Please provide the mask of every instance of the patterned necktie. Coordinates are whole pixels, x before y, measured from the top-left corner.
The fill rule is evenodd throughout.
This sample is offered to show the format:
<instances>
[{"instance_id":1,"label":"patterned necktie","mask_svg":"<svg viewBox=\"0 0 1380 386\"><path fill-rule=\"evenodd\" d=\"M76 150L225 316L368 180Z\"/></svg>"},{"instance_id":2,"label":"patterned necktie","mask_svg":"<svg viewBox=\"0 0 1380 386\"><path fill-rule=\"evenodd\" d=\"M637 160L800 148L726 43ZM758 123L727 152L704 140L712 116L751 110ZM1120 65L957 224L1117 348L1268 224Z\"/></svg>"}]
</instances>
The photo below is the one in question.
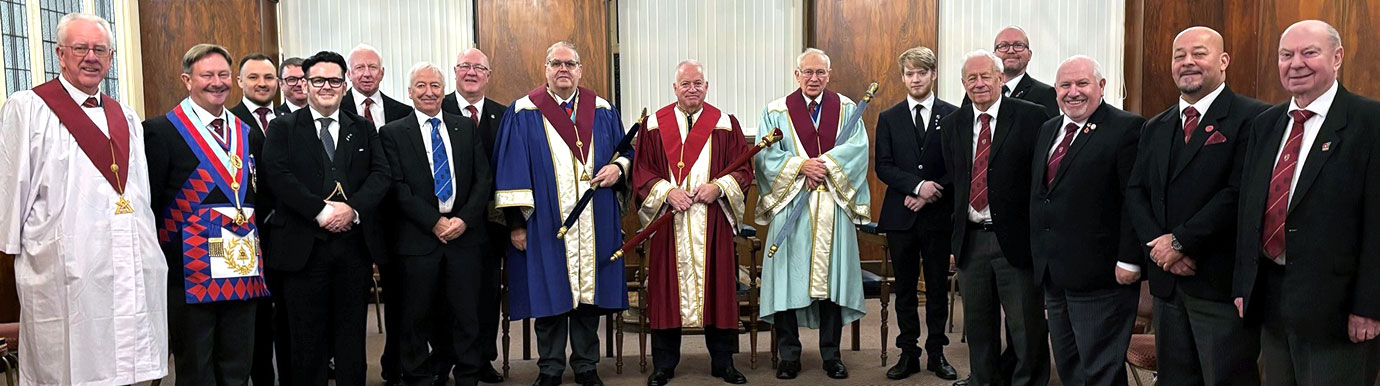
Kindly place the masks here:
<instances>
[{"instance_id":1,"label":"patterned necktie","mask_svg":"<svg viewBox=\"0 0 1380 386\"><path fill-rule=\"evenodd\" d=\"M221 118L217 118L212 120L209 125L215 135L217 140L222 147L228 150L228 140L226 136L224 125L224 120Z\"/></svg>"},{"instance_id":2,"label":"patterned necktie","mask_svg":"<svg viewBox=\"0 0 1380 386\"><path fill-rule=\"evenodd\" d=\"M566 111L572 122L575 120L573 103L571 101L567 101L563 103L562 102L561 107Z\"/></svg>"},{"instance_id":3,"label":"patterned necktie","mask_svg":"<svg viewBox=\"0 0 1380 386\"><path fill-rule=\"evenodd\" d=\"M431 118L426 121L431 125L431 145L434 191L435 195L442 203L448 200L453 196L452 177L449 168L448 156L447 155L439 126L440 120L436 118Z\"/></svg>"},{"instance_id":4,"label":"patterned necktie","mask_svg":"<svg viewBox=\"0 0 1380 386\"><path fill-rule=\"evenodd\" d=\"M1069 147L1075 136L1078 126L1076 123L1069 123L1064 128L1064 137L1058 144L1049 158L1045 178L1046 187L1050 185L1057 174L1061 161L1066 155Z\"/></svg>"},{"instance_id":5,"label":"patterned necktie","mask_svg":"<svg viewBox=\"0 0 1380 386\"><path fill-rule=\"evenodd\" d=\"M376 124L372 112L372 106L375 102L370 98L366 98L363 103L363 114L364 118L372 123Z\"/></svg>"},{"instance_id":6,"label":"patterned necktie","mask_svg":"<svg viewBox=\"0 0 1380 386\"><path fill-rule=\"evenodd\" d=\"M969 203L972 208L978 211L988 208L987 185L987 172L990 155L991 133L990 123L993 116L984 113L979 115L980 129L977 140L978 144L975 152L971 174Z\"/></svg>"},{"instance_id":7,"label":"patterned necktie","mask_svg":"<svg viewBox=\"0 0 1380 386\"><path fill-rule=\"evenodd\" d=\"M271 112L270 108L264 107L258 107L254 112L258 117L260 125L260 129L266 131L268 127L268 123L267 114Z\"/></svg>"},{"instance_id":8,"label":"patterned necktie","mask_svg":"<svg viewBox=\"0 0 1380 386\"><path fill-rule=\"evenodd\" d=\"M811 101L808 106L813 122L818 126L819 118L819 105L817 102Z\"/></svg>"},{"instance_id":9,"label":"patterned necktie","mask_svg":"<svg viewBox=\"0 0 1380 386\"><path fill-rule=\"evenodd\" d=\"M100 103L98 99L94 97L89 97L80 105L85 108L95 108L100 107Z\"/></svg>"},{"instance_id":10,"label":"patterned necktie","mask_svg":"<svg viewBox=\"0 0 1380 386\"><path fill-rule=\"evenodd\" d=\"M336 147L335 141L328 129L333 122L331 118L324 117L316 120L320 123L319 136L322 142L323 148L327 155L329 160L333 161L335 153Z\"/></svg>"},{"instance_id":11,"label":"patterned necktie","mask_svg":"<svg viewBox=\"0 0 1380 386\"><path fill-rule=\"evenodd\" d=\"M477 108L472 105L466 106L465 110L467 111L470 118L478 125L480 121L480 117L479 117Z\"/></svg>"},{"instance_id":12,"label":"patterned necktie","mask_svg":"<svg viewBox=\"0 0 1380 386\"><path fill-rule=\"evenodd\" d=\"M1196 129L1199 123L1200 113L1193 107L1191 106L1184 109L1183 113L1184 117L1184 142L1188 143L1191 138L1192 134Z\"/></svg>"},{"instance_id":13,"label":"patterned necktie","mask_svg":"<svg viewBox=\"0 0 1380 386\"><path fill-rule=\"evenodd\" d=\"M1287 215L1289 195L1302 145L1305 122L1317 113L1306 110L1295 110L1291 112L1293 122L1286 141L1272 173L1267 196L1267 207L1264 213L1263 223L1262 244L1266 256L1277 262L1282 263L1279 259L1285 251L1285 243L1284 226Z\"/></svg>"}]
</instances>

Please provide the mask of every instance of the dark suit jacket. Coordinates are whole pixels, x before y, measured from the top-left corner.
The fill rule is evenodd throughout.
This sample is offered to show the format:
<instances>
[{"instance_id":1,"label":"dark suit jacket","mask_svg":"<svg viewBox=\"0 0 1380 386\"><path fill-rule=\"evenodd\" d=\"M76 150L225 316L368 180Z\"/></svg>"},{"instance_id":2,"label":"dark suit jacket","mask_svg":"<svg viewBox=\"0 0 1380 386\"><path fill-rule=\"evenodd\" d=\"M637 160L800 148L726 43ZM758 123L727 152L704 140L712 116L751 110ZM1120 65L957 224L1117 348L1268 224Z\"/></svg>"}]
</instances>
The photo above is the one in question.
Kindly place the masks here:
<instances>
[{"instance_id":1,"label":"dark suit jacket","mask_svg":"<svg viewBox=\"0 0 1380 386\"><path fill-rule=\"evenodd\" d=\"M484 147L486 153L492 159L494 145L499 127L507 107L489 98L485 98L483 103L482 116L478 128ZM464 113L460 110L456 93L452 93L443 98L442 109L444 112L464 117Z\"/></svg>"},{"instance_id":2,"label":"dark suit jacket","mask_svg":"<svg viewBox=\"0 0 1380 386\"><path fill-rule=\"evenodd\" d=\"M292 114L270 121L269 135L264 146L261 168L262 178L276 197L275 212L269 224L274 236L270 242L276 258L265 262L270 269L293 271L301 269L309 257L315 240L331 237L329 232L317 225L315 217L326 205L323 201L332 192L327 187L327 172L333 169L343 170L342 186L348 199L344 202L358 213L360 222L350 232L361 232L368 246L366 253L375 257L384 256L385 247L377 211L391 184L387 159L372 123L352 113L341 111L334 163L329 160L322 146L309 108L303 108Z\"/></svg>"},{"instance_id":3,"label":"dark suit jacket","mask_svg":"<svg viewBox=\"0 0 1380 386\"><path fill-rule=\"evenodd\" d=\"M482 141L471 119L443 112L442 118L452 148L448 157L453 169L454 198L453 209L446 213L440 213L438 199L434 192L433 175L421 127L414 114L407 118L394 121L380 129L380 138L392 170L393 184L391 204L397 207L399 215L389 227L392 234L392 253L411 256L428 254L443 246L458 247L470 247L482 245L485 241L485 217L493 183L487 152L483 151ZM432 230L437 221L443 217L459 217L468 226L464 234L446 244L441 243Z\"/></svg>"},{"instance_id":4,"label":"dark suit jacket","mask_svg":"<svg viewBox=\"0 0 1380 386\"><path fill-rule=\"evenodd\" d=\"M1236 212L1241 166L1245 151L1251 120L1269 106L1261 102L1235 94L1225 87L1202 117L1188 144L1183 142L1183 124L1178 103L1148 121L1142 132L1136 163L1127 189L1125 206L1135 230L1136 240L1143 252L1137 258L1144 274L1149 280L1152 294L1162 298L1171 298L1176 287L1195 297L1224 302L1231 301L1231 279L1235 261ZM1182 252L1196 262L1196 274L1192 276L1173 275L1153 263L1144 244L1171 232L1183 247ZM1214 136L1226 141L1207 145L1208 138Z\"/></svg>"},{"instance_id":5,"label":"dark suit jacket","mask_svg":"<svg viewBox=\"0 0 1380 386\"><path fill-rule=\"evenodd\" d=\"M1050 117L1057 116L1062 114L1057 104L1057 94L1051 85L1035 80L1028 72L1011 92L1010 97L1036 103L1044 107ZM971 103L966 94L961 105L967 105Z\"/></svg>"},{"instance_id":6,"label":"dark suit jacket","mask_svg":"<svg viewBox=\"0 0 1380 386\"><path fill-rule=\"evenodd\" d=\"M265 128L260 126L258 118L256 114L253 114L243 102L229 109L234 115L248 124L262 135ZM275 110L275 115L282 115Z\"/></svg>"},{"instance_id":7,"label":"dark suit jacket","mask_svg":"<svg viewBox=\"0 0 1380 386\"><path fill-rule=\"evenodd\" d=\"M1031 268L1029 223L1030 161L1040 125L1050 118L1040 105L1018 99L1002 97L993 129L993 141L988 162L988 200L994 226L1003 254L1011 265L1023 268ZM952 253L961 260L967 230L969 191L972 175L974 134L972 126L976 119L972 106L964 106L942 119L940 124L946 165L952 184L951 194L954 199Z\"/></svg>"},{"instance_id":8,"label":"dark suit jacket","mask_svg":"<svg viewBox=\"0 0 1380 386\"><path fill-rule=\"evenodd\" d=\"M1032 252L1037 284L1048 283L1067 290L1084 291L1117 287L1114 268L1119 260L1139 262L1140 248L1136 246L1128 217L1123 214L1124 194L1136 157L1136 149L1145 119L1102 102L1069 146L1052 183L1045 184L1050 149L1055 147L1056 134L1064 128L1064 116L1056 117L1043 124L1032 156L1030 210Z\"/></svg>"},{"instance_id":9,"label":"dark suit jacket","mask_svg":"<svg viewBox=\"0 0 1380 386\"><path fill-rule=\"evenodd\" d=\"M383 101L383 108L385 115L385 123L408 117L415 110L411 107L388 96L381 91L377 91ZM355 101L353 97L354 93L353 89L346 91L342 99L340 109L363 117L357 110Z\"/></svg>"},{"instance_id":10,"label":"dark suit jacket","mask_svg":"<svg viewBox=\"0 0 1380 386\"><path fill-rule=\"evenodd\" d=\"M1333 339L1345 339L1348 314L1380 319L1380 238L1376 232L1380 227L1380 102L1356 95L1339 86L1339 90L1304 163L1290 201L1285 226L1287 268L1284 277L1283 314L1266 316L1302 331ZM1251 297L1257 283L1258 264L1274 264L1264 260L1261 239L1268 187L1277 155L1289 122L1286 103L1268 109L1254 120L1243 167L1238 218L1237 256L1234 274L1233 297L1245 297L1247 318L1252 318Z\"/></svg>"},{"instance_id":11,"label":"dark suit jacket","mask_svg":"<svg viewBox=\"0 0 1380 386\"><path fill-rule=\"evenodd\" d=\"M289 107L288 103L284 102L283 104L278 105L275 109L275 114L280 117L286 115L291 114L293 111Z\"/></svg>"},{"instance_id":12,"label":"dark suit jacket","mask_svg":"<svg viewBox=\"0 0 1380 386\"><path fill-rule=\"evenodd\" d=\"M953 199L948 193L953 190L944 163L939 123L942 118L955 111L957 107L936 98L926 118L927 130L923 134L915 127L908 101L904 100L880 114L876 130L875 167L878 178L887 185L881 212L878 221L878 229L885 231L909 230L918 224L928 230L948 230L952 227ZM922 180L938 182L944 189L944 195L936 202L927 204L918 212L914 212L905 207L904 200L907 196L912 196L915 188Z\"/></svg>"}]
</instances>

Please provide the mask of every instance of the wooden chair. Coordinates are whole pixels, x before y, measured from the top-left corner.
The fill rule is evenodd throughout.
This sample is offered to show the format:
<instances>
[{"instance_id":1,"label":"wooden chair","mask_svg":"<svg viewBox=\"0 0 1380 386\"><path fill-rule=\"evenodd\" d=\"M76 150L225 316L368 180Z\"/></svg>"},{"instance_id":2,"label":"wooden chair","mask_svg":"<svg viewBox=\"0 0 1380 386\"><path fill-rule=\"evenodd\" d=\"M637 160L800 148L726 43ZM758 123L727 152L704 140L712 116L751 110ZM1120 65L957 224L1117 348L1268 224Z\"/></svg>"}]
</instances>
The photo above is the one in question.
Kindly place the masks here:
<instances>
[{"instance_id":1,"label":"wooden chair","mask_svg":"<svg viewBox=\"0 0 1380 386\"><path fill-rule=\"evenodd\" d=\"M883 367L888 363L888 344L889 304L894 285L894 276L889 249L884 232L878 231L876 222L857 226L857 233L862 270L865 299L879 299L881 306L881 321L880 325L881 341L881 358ZM861 320L852 323L852 351L860 351L860 333ZM880 249L880 254L873 254L865 253L866 248L874 250ZM904 290L918 291L918 287Z\"/></svg>"},{"instance_id":2,"label":"wooden chair","mask_svg":"<svg viewBox=\"0 0 1380 386\"><path fill-rule=\"evenodd\" d=\"M751 226L743 225L735 239L735 244L741 276L746 269L745 277L740 277L738 294L739 302L740 320L742 327L741 333L749 334L750 344L750 369L756 369L758 362L758 332L762 329L771 329L770 325L760 321L760 294L762 245L760 240L756 238L757 228ZM774 340L770 343L775 354Z\"/></svg>"},{"instance_id":3,"label":"wooden chair","mask_svg":"<svg viewBox=\"0 0 1380 386\"><path fill-rule=\"evenodd\" d=\"M1143 281L1141 286L1136 319L1126 357L1126 364L1138 386L1146 386L1146 382L1142 380L1143 375L1149 378L1148 385L1157 385L1157 358L1153 322L1153 299L1149 289L1148 281Z\"/></svg>"}]
</instances>

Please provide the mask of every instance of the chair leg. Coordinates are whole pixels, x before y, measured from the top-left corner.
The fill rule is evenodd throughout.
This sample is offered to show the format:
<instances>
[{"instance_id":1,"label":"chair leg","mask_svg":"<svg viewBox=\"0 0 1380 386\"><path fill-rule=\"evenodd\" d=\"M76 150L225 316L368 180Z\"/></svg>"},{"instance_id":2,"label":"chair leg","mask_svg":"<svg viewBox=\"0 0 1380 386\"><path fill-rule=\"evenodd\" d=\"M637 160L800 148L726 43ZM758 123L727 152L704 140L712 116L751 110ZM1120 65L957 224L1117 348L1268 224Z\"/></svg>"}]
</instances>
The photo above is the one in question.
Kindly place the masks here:
<instances>
[{"instance_id":1,"label":"chair leg","mask_svg":"<svg viewBox=\"0 0 1380 386\"><path fill-rule=\"evenodd\" d=\"M624 339L623 334L623 312L617 312L616 329L616 342L617 348L615 352L615 356L616 374L622 374L623 368L623 343Z\"/></svg>"},{"instance_id":2,"label":"chair leg","mask_svg":"<svg viewBox=\"0 0 1380 386\"><path fill-rule=\"evenodd\" d=\"M756 316L750 318L750 323L747 329L748 329L750 338L750 369L754 370L757 368L758 358L758 338L757 334L758 330Z\"/></svg>"},{"instance_id":3,"label":"chair leg","mask_svg":"<svg viewBox=\"0 0 1380 386\"><path fill-rule=\"evenodd\" d=\"M7 354L0 358L0 364L3 364L4 368L4 373L6 378L7 386L18 386L18 381L17 377L18 369L17 359L12 354Z\"/></svg>"},{"instance_id":4,"label":"chair leg","mask_svg":"<svg viewBox=\"0 0 1380 386\"><path fill-rule=\"evenodd\" d=\"M523 319L522 323L523 335L523 360L526 361L531 359L531 347L532 343L531 326L531 318Z\"/></svg>"},{"instance_id":5,"label":"chair leg","mask_svg":"<svg viewBox=\"0 0 1380 386\"><path fill-rule=\"evenodd\" d=\"M383 304L381 300L381 289L378 280L374 278L373 283L373 292L375 304L375 314L376 314L378 333L383 335L384 331L384 319L382 313Z\"/></svg>"},{"instance_id":6,"label":"chair leg","mask_svg":"<svg viewBox=\"0 0 1380 386\"><path fill-rule=\"evenodd\" d=\"M772 328L770 335L771 343L770 341L771 365L771 369L777 369L779 362L779 357L775 328Z\"/></svg>"},{"instance_id":7,"label":"chair leg","mask_svg":"<svg viewBox=\"0 0 1380 386\"><path fill-rule=\"evenodd\" d=\"M613 358L614 354L614 334L613 336L614 328L614 322L613 318L615 314L609 314L606 316L605 327L605 343L606 351L605 358Z\"/></svg>"},{"instance_id":8,"label":"chair leg","mask_svg":"<svg viewBox=\"0 0 1380 386\"><path fill-rule=\"evenodd\" d=\"M506 379L509 377L511 344L510 329L511 320L507 309L506 300L503 307L503 314L501 319L502 329L502 353L503 357L502 366L503 375Z\"/></svg>"},{"instance_id":9,"label":"chair leg","mask_svg":"<svg viewBox=\"0 0 1380 386\"><path fill-rule=\"evenodd\" d=\"M891 296L891 284L887 283L881 287L881 321L880 325L881 341L881 354L882 366L886 366L888 361L889 319L889 300Z\"/></svg>"},{"instance_id":10,"label":"chair leg","mask_svg":"<svg viewBox=\"0 0 1380 386\"><path fill-rule=\"evenodd\" d=\"M852 333L851 342L851 350L855 352L860 350L860 320L852 323L851 326Z\"/></svg>"},{"instance_id":11,"label":"chair leg","mask_svg":"<svg viewBox=\"0 0 1380 386\"><path fill-rule=\"evenodd\" d=\"M158 379L151 381L151 386L160 386L161 384L161 379Z\"/></svg>"},{"instance_id":12,"label":"chair leg","mask_svg":"<svg viewBox=\"0 0 1380 386\"><path fill-rule=\"evenodd\" d=\"M646 373L648 364L647 355L647 333L649 326L646 315L647 311L646 302L647 298L645 288L638 291L639 295L639 316L639 354L640 358L639 363L640 369L640 373Z\"/></svg>"},{"instance_id":13,"label":"chair leg","mask_svg":"<svg viewBox=\"0 0 1380 386\"><path fill-rule=\"evenodd\" d=\"M1137 368L1128 362L1126 366L1133 379L1135 380L1137 386L1144 386L1142 379Z\"/></svg>"},{"instance_id":14,"label":"chair leg","mask_svg":"<svg viewBox=\"0 0 1380 386\"><path fill-rule=\"evenodd\" d=\"M957 292L957 278L955 277L949 281L950 288L949 289L949 299L948 325L948 333L954 333L954 319L955 301Z\"/></svg>"}]
</instances>

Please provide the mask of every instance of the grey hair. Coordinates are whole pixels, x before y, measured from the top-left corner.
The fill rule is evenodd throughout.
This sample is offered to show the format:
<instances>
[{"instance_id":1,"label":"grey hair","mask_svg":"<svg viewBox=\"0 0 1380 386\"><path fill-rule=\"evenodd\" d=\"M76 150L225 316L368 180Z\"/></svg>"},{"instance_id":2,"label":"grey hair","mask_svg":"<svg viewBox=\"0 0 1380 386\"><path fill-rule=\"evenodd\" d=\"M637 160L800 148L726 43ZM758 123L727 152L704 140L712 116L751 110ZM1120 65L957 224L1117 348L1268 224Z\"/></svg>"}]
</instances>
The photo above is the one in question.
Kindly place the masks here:
<instances>
[{"instance_id":1,"label":"grey hair","mask_svg":"<svg viewBox=\"0 0 1380 386\"><path fill-rule=\"evenodd\" d=\"M422 61L413 65L409 71L408 80L408 85L410 88L414 82L415 84L416 76L423 71L434 71L444 83L445 76L443 71L439 67L432 63L426 61Z\"/></svg>"},{"instance_id":2,"label":"grey hair","mask_svg":"<svg viewBox=\"0 0 1380 386\"><path fill-rule=\"evenodd\" d=\"M108 21L94 14L77 12L68 14L61 18L57 27L57 39L59 44L65 44L71 22L79 20L91 22L97 24L106 36L107 43L112 49L114 44L112 31Z\"/></svg>"},{"instance_id":3,"label":"grey hair","mask_svg":"<svg viewBox=\"0 0 1380 386\"><path fill-rule=\"evenodd\" d=\"M816 55L821 56L824 60L826 65L826 69L831 69L831 62L830 58L824 51L814 48L808 48L798 56L796 60L796 69L800 69L804 59L805 58L810 55Z\"/></svg>"},{"instance_id":4,"label":"grey hair","mask_svg":"<svg viewBox=\"0 0 1380 386\"><path fill-rule=\"evenodd\" d=\"M1304 20L1295 23L1287 28L1281 35L1282 36L1287 34L1296 27L1309 24L1320 24L1325 27L1325 31L1327 32L1329 43L1333 44L1334 48L1339 48L1343 47L1340 35L1337 29L1330 24L1320 20Z\"/></svg>"},{"instance_id":5,"label":"grey hair","mask_svg":"<svg viewBox=\"0 0 1380 386\"><path fill-rule=\"evenodd\" d=\"M353 67L353 61L352 59L355 54L360 52L367 51L371 52L382 60L382 56L381 52L375 47L365 43L361 43L355 47L350 51L346 57L348 67Z\"/></svg>"},{"instance_id":6,"label":"grey hair","mask_svg":"<svg viewBox=\"0 0 1380 386\"><path fill-rule=\"evenodd\" d=\"M1059 67L1060 68L1070 63L1081 60L1086 60L1092 64L1094 78L1099 81L1104 79L1102 69L1098 61L1086 55L1074 55L1062 61Z\"/></svg>"},{"instance_id":7,"label":"grey hair","mask_svg":"<svg viewBox=\"0 0 1380 386\"><path fill-rule=\"evenodd\" d=\"M580 55L575 45L567 41L559 41L552 44L546 51L546 56L545 58L547 62L550 62L553 52L559 47L563 47L568 49L572 51L575 55L575 59L578 63L580 60Z\"/></svg>"},{"instance_id":8,"label":"grey hair","mask_svg":"<svg viewBox=\"0 0 1380 386\"><path fill-rule=\"evenodd\" d=\"M963 63L960 67L960 79L966 78L966 63L975 58L979 58L980 57L989 59L993 63L993 67L998 74L1004 73L1004 67L1001 59L999 58L992 52L984 49L976 49L965 54Z\"/></svg>"},{"instance_id":9,"label":"grey hair","mask_svg":"<svg viewBox=\"0 0 1380 386\"><path fill-rule=\"evenodd\" d=\"M685 67L692 66L698 68L705 83L709 82L709 77L707 71L703 65L698 61L694 59L686 59L678 63L678 64L675 68L675 72L678 73Z\"/></svg>"}]
</instances>

